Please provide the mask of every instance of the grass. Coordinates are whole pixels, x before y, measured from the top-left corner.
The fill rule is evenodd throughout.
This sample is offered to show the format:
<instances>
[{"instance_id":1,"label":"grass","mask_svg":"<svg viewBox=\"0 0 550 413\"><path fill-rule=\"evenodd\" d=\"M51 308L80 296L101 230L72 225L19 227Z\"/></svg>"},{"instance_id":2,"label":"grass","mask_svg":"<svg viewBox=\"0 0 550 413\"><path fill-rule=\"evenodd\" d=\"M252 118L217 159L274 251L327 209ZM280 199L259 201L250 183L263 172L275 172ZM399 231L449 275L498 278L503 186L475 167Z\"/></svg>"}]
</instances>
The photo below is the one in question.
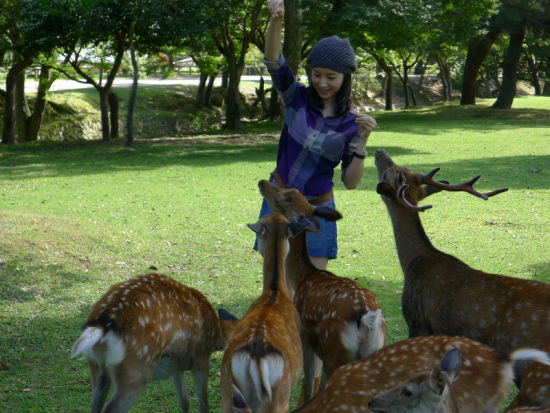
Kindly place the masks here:
<instances>
[{"instance_id":1,"label":"grass","mask_svg":"<svg viewBox=\"0 0 550 413\"><path fill-rule=\"evenodd\" d=\"M83 360L70 360L70 350L93 303L114 283L147 271L151 267L205 293L216 308L223 307L240 317L261 291L261 258L252 250L253 234L245 225L256 221L261 201L256 185L259 179L267 178L274 165L280 123L261 123L238 134L207 135L139 142L131 150L118 143L49 143L0 147L0 362L0 411L35 412L88 412L91 402L88 368ZM365 163L365 175L357 191L345 191L337 176L335 190L338 210L345 216L339 225L339 258L328 265L338 275L354 278L378 296L387 319L389 343L406 338L407 332L400 308L402 273L396 255L392 231L385 207L375 191L376 179L372 151L384 147L397 163L423 173L440 166L439 178L457 182L482 174L475 188L483 192L506 186L511 190L486 202L463 193L439 193L428 200L434 207L422 215L424 226L434 245L484 271L550 282L550 209L550 153L549 147L550 98L516 98L513 110L491 110L486 100L471 108L450 104L389 113L375 113L379 126L368 143L370 154ZM136 403L134 412L166 412L179 410L171 381L150 384ZM212 412L220 411L218 370L222 352L214 353L209 384ZM192 393L192 411L198 410Z\"/></svg>"}]
</instances>

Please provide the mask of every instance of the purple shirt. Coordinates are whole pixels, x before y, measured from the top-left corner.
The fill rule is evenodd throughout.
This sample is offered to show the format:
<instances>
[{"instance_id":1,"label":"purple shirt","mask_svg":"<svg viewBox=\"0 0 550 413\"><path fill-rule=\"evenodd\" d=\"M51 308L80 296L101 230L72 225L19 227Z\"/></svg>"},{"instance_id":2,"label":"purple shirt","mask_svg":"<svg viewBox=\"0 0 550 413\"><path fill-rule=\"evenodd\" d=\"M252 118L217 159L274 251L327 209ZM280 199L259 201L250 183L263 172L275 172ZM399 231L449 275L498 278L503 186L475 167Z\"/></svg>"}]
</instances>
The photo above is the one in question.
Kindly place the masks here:
<instances>
[{"instance_id":1,"label":"purple shirt","mask_svg":"<svg viewBox=\"0 0 550 413\"><path fill-rule=\"evenodd\" d=\"M359 142L359 128L352 113L337 117L324 117L320 109L308 105L306 86L296 81L295 77L282 54L276 62L264 61L273 80L273 84L282 96L285 106L285 111L283 127L279 142L277 160L277 169L282 179L288 187L294 187L310 198L320 196L330 191L334 185L333 180L334 170L341 161L343 172L353 159L353 153Z\"/></svg>"}]
</instances>

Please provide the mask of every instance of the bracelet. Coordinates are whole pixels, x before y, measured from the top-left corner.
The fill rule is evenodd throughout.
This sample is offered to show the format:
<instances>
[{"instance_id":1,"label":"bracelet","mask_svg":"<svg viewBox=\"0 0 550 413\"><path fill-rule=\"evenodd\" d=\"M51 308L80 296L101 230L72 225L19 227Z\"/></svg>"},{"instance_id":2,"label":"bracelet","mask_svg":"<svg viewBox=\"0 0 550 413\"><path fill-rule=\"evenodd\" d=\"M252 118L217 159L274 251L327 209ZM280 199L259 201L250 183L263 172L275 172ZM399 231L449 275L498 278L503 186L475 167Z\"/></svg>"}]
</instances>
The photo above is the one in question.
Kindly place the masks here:
<instances>
[{"instance_id":1,"label":"bracelet","mask_svg":"<svg viewBox=\"0 0 550 413\"><path fill-rule=\"evenodd\" d=\"M368 153L365 149L365 152L361 154L358 153L354 151L352 155L355 157L359 158L360 159L365 159Z\"/></svg>"}]
</instances>

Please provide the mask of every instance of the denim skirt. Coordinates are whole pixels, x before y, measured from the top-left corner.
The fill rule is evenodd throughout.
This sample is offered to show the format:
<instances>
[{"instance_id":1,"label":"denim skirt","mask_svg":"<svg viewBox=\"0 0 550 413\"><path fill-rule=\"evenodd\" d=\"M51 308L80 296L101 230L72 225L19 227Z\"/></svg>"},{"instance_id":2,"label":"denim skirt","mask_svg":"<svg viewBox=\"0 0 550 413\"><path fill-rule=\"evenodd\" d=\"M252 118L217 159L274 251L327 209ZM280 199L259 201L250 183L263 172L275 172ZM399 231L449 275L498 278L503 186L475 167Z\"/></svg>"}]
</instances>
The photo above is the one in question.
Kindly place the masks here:
<instances>
[{"instance_id":1,"label":"denim skirt","mask_svg":"<svg viewBox=\"0 0 550 413\"><path fill-rule=\"evenodd\" d=\"M320 225L319 233L308 232L306 238L310 257L326 257L330 259L334 259L337 258L337 227L336 222L331 222L318 217L316 218ZM264 198L260 212L260 218L272 211ZM325 203L323 203L324 206L328 206L335 208L334 202ZM257 250L257 239L254 245L254 249Z\"/></svg>"}]
</instances>

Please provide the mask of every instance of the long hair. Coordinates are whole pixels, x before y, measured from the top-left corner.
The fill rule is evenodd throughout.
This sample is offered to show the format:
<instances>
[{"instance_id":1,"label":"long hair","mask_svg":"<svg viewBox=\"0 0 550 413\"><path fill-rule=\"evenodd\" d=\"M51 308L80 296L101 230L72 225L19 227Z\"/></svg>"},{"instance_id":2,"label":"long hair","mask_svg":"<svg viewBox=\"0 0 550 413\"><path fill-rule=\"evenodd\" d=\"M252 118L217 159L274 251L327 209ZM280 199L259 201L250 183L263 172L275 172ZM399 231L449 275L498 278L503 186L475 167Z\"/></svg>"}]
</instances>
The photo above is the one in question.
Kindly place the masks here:
<instances>
[{"instance_id":1,"label":"long hair","mask_svg":"<svg viewBox=\"0 0 550 413\"><path fill-rule=\"evenodd\" d=\"M338 117L345 115L349 112L352 107L351 90L352 81L351 74L343 74L344 77L343 82L335 97L335 116ZM311 80L311 72L310 69L307 73L310 86L307 87L307 96L308 104L319 109L323 109L324 105L322 100L313 86Z\"/></svg>"}]
</instances>

